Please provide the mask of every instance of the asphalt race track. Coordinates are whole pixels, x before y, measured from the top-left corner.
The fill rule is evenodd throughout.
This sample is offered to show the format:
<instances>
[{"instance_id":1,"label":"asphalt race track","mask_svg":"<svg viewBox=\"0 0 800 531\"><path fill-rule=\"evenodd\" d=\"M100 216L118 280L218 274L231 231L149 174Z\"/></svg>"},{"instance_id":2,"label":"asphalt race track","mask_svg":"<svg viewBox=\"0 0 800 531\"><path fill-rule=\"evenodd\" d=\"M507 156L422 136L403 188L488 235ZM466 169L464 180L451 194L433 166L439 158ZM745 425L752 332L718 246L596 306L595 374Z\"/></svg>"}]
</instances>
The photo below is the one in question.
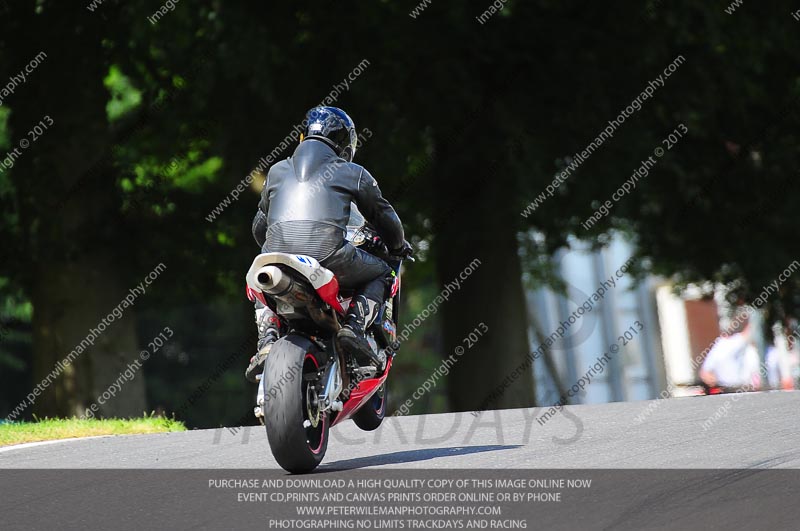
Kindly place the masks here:
<instances>
[{"instance_id":1,"label":"asphalt race track","mask_svg":"<svg viewBox=\"0 0 800 531\"><path fill-rule=\"evenodd\" d=\"M577 406L573 406L545 421L540 420L547 408L483 412L480 416L464 413L388 418L376 432L362 432L351 421L332 429L328 451L320 471L372 468L438 469L461 468L493 469L680 468L794 468L800 470L800 392L772 392ZM58 468L279 469L268 448L264 427L200 430L181 433L104 437L0 450L0 468Z\"/></svg>"},{"instance_id":2,"label":"asphalt race track","mask_svg":"<svg viewBox=\"0 0 800 531\"><path fill-rule=\"evenodd\" d=\"M327 456L315 474L288 476L271 457L263 427L223 429L152 435L106 437L0 448L0 529L209 529L475 529L502 528L563 530L584 529L798 529L800 488L800 392L775 392L576 406L543 421L546 408L421 416L387 419L379 430L366 434L349 422L332 430ZM377 501L373 498L326 500L325 495L388 496ZM494 501L461 500L458 496L491 495ZM474 517L481 505L497 513L489 517ZM402 517L384 516L387 510L413 511ZM413 500L389 499L390 495L422 496ZM303 508L332 512L302 513Z\"/></svg>"}]
</instances>

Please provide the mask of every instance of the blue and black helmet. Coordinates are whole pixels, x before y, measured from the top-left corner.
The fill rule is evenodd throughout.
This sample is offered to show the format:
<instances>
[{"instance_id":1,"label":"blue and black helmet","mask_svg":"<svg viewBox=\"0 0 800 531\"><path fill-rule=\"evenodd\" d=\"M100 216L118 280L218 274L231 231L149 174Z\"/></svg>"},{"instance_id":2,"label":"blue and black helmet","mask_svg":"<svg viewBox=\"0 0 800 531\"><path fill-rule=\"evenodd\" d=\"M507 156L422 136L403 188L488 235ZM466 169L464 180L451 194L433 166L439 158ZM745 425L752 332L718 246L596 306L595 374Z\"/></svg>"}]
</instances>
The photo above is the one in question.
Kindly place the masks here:
<instances>
[{"instance_id":1,"label":"blue and black helmet","mask_svg":"<svg viewBox=\"0 0 800 531\"><path fill-rule=\"evenodd\" d=\"M306 115L304 138L313 138L324 141L335 150L337 154L348 161L352 161L356 151L358 138L353 120L340 108L326 106L321 106L310 109Z\"/></svg>"}]
</instances>

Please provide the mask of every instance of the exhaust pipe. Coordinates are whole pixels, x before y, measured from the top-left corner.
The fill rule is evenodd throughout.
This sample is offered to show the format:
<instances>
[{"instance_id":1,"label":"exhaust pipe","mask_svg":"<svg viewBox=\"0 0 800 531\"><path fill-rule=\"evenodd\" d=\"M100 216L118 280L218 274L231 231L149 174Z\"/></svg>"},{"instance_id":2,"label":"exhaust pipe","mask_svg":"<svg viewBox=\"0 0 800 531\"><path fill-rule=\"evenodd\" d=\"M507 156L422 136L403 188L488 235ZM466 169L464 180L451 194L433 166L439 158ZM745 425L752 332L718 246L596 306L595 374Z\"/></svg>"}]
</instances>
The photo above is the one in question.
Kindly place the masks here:
<instances>
[{"instance_id":1,"label":"exhaust pipe","mask_svg":"<svg viewBox=\"0 0 800 531\"><path fill-rule=\"evenodd\" d=\"M282 293L292 286L293 282L290 276L286 275L277 267L273 265L267 265L258 270L255 277L258 288L265 293L272 295L277 295Z\"/></svg>"},{"instance_id":2,"label":"exhaust pipe","mask_svg":"<svg viewBox=\"0 0 800 531\"><path fill-rule=\"evenodd\" d=\"M314 293L313 289L305 284L294 279L291 274L283 271L278 267L274 265L266 265L257 270L253 278L253 283L264 293L288 304L294 307L302 307L307 305L307 303L313 299Z\"/></svg>"}]
</instances>

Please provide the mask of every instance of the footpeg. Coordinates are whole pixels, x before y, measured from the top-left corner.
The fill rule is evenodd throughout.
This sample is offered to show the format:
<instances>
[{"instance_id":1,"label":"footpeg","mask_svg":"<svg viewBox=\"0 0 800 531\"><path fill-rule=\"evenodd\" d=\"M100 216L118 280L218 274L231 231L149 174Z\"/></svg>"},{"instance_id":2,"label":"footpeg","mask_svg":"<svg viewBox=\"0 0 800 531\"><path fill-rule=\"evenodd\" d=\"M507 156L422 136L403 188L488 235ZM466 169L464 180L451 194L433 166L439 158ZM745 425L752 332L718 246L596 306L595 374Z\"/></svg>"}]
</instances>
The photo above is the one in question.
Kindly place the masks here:
<instances>
[{"instance_id":1,"label":"footpeg","mask_svg":"<svg viewBox=\"0 0 800 531\"><path fill-rule=\"evenodd\" d=\"M377 357L378 365L378 370L382 372L386 367L387 363L387 357L386 352L383 348L378 351Z\"/></svg>"},{"instance_id":2,"label":"footpeg","mask_svg":"<svg viewBox=\"0 0 800 531\"><path fill-rule=\"evenodd\" d=\"M361 380L374 378L378 374L378 369L372 365L368 365L370 366L359 367L354 370L359 375L359 381Z\"/></svg>"}]
</instances>

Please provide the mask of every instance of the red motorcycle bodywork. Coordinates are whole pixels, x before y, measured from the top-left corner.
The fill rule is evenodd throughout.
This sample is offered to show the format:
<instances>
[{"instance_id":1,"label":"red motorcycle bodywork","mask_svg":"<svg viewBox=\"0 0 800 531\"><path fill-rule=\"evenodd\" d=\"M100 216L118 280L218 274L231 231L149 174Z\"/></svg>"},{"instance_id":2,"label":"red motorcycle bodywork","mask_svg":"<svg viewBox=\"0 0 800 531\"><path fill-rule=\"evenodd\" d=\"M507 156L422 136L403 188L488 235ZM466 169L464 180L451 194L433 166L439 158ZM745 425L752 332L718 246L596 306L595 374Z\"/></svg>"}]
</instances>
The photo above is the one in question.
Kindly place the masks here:
<instances>
[{"instance_id":1,"label":"red motorcycle bodywork","mask_svg":"<svg viewBox=\"0 0 800 531\"><path fill-rule=\"evenodd\" d=\"M350 418L356 411L370 399L380 386L385 382L391 367L393 358L389 356L386 369L380 377L363 380L353 389L348 400L344 402L342 411L337 414L330 426L334 426L339 423Z\"/></svg>"}]
</instances>

